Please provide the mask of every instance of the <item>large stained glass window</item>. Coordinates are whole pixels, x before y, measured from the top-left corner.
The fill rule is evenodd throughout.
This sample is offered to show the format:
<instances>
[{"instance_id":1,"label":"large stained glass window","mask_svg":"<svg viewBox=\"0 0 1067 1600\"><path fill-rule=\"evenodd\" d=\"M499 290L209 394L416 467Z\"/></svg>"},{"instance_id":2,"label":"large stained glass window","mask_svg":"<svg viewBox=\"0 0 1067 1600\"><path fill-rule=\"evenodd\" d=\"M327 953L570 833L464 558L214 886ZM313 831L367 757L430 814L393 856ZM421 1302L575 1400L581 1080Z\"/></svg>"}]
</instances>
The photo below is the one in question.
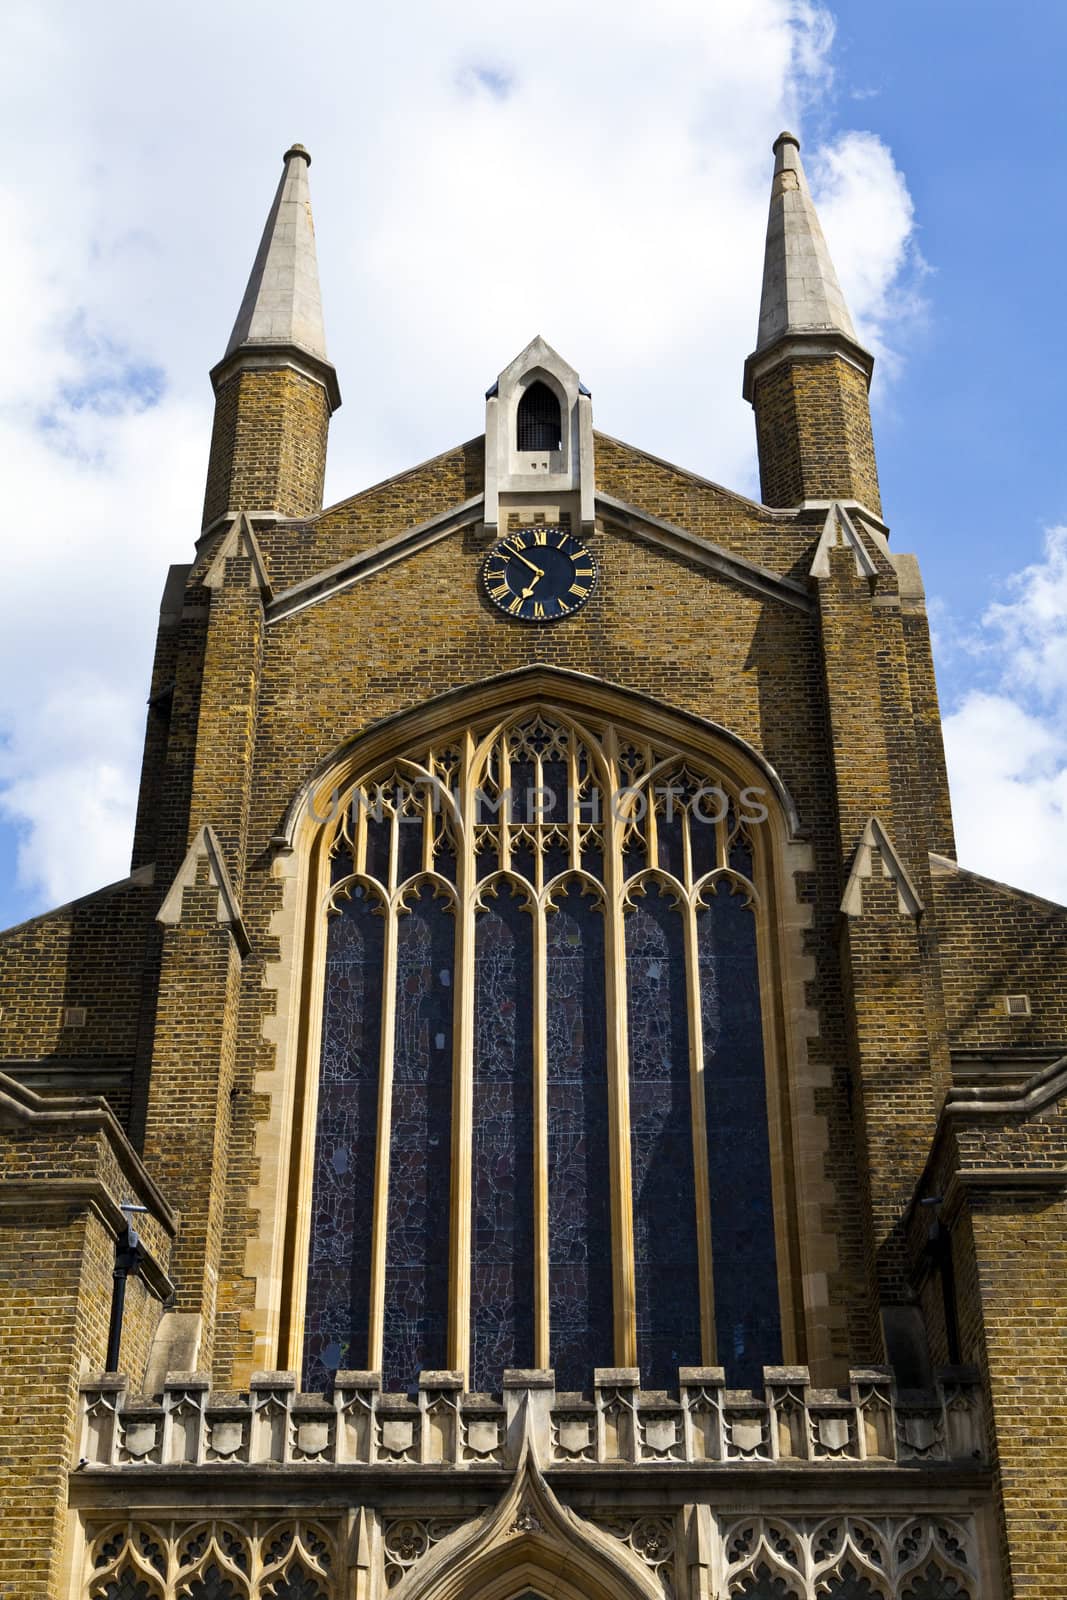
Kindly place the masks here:
<instances>
[{"instance_id":1,"label":"large stained glass window","mask_svg":"<svg viewBox=\"0 0 1067 1600\"><path fill-rule=\"evenodd\" d=\"M304 1383L322 1388L339 1367L380 1369L389 1390L409 1390L422 1368L461 1367L471 1389L498 1390L507 1367L554 1366L559 1390L588 1389L595 1366L639 1365L645 1387L673 1388L679 1365L722 1362L732 1385L752 1385L782 1354L771 1151L759 978L760 804L694 755L544 706L530 706L394 757L341 798L330 827L325 978L304 1336Z\"/></svg>"}]
</instances>

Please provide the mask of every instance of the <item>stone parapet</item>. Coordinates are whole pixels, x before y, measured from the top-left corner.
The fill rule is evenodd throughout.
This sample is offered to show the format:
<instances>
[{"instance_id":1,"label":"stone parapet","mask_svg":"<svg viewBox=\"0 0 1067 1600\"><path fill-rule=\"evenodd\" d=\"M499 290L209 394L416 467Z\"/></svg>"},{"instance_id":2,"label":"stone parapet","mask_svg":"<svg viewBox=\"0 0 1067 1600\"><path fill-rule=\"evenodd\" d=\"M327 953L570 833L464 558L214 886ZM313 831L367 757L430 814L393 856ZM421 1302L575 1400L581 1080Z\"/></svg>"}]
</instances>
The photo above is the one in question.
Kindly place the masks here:
<instances>
[{"instance_id":1,"label":"stone parapet","mask_svg":"<svg viewBox=\"0 0 1067 1600\"><path fill-rule=\"evenodd\" d=\"M81 1385L82 1430L79 1457L85 1467L159 1467L243 1464L494 1467L513 1471L521 1449L525 1411L539 1439L538 1452L546 1467L605 1467L719 1463L754 1465L923 1465L984 1466L986 1459L977 1376L972 1368L941 1368L930 1391L901 1391L887 1368L853 1368L847 1388L813 1389L806 1367L766 1367L763 1394L727 1389L721 1368L681 1368L678 1393L640 1391L628 1370L600 1369L591 1395L556 1393L549 1373L506 1374L503 1396L461 1393L451 1373L426 1373L415 1396L382 1393L378 1373L340 1373L332 1397L299 1393L292 1372L256 1372L247 1393L214 1392L204 1374L171 1372L160 1398L132 1396L123 1378L88 1378Z\"/></svg>"}]
</instances>

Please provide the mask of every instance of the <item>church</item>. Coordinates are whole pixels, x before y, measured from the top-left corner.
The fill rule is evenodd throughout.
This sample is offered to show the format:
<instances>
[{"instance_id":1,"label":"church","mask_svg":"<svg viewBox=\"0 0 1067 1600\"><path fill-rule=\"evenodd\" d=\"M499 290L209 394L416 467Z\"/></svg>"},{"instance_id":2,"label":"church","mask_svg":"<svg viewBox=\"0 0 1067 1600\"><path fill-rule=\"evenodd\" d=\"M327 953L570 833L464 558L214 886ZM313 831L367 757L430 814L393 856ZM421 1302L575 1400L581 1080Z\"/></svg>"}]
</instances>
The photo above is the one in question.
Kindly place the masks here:
<instances>
[{"instance_id":1,"label":"church","mask_svg":"<svg viewBox=\"0 0 1067 1600\"><path fill-rule=\"evenodd\" d=\"M328 425L342 398L324 334L305 148L289 149L230 340L216 366L202 530L163 585L130 876L0 935L0 1594L16 1600L1038 1600L1067 1592L1067 909L981 876L957 861L922 578L881 501L868 395L874 361L851 322L791 132L776 139L758 328L740 383L756 420L760 502L596 430L591 387L540 335L487 381L484 434L323 508Z\"/></svg>"}]
</instances>

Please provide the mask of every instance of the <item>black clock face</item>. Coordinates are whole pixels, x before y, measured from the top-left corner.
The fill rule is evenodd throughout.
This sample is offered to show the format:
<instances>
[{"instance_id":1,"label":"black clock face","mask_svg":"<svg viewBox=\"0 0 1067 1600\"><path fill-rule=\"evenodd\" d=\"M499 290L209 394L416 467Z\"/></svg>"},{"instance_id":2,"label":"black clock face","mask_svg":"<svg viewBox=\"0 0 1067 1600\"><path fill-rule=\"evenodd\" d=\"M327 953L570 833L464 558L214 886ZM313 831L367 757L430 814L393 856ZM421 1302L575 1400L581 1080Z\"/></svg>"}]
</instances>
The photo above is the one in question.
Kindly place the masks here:
<instances>
[{"instance_id":1,"label":"black clock face","mask_svg":"<svg viewBox=\"0 0 1067 1600\"><path fill-rule=\"evenodd\" d=\"M591 595L596 581L596 564L587 547L559 526L544 526L519 529L498 542L486 555L482 577L489 599L505 614L525 622L549 622L565 618L579 609Z\"/></svg>"}]
</instances>

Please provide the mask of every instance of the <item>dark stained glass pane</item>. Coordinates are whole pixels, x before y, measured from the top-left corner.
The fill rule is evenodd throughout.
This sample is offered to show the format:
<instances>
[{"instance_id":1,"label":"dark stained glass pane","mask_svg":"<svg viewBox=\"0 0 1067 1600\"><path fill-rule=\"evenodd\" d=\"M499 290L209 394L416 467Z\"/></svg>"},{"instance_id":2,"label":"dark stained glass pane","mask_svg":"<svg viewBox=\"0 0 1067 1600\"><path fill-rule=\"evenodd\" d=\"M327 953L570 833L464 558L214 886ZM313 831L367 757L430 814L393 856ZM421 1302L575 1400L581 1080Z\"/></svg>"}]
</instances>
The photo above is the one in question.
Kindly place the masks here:
<instances>
[{"instance_id":1,"label":"dark stained glass pane","mask_svg":"<svg viewBox=\"0 0 1067 1600\"><path fill-rule=\"evenodd\" d=\"M548 824L565 825L569 818L570 800L568 789L568 764L560 759L545 759L542 764L542 792L539 798L539 808L542 820Z\"/></svg>"},{"instance_id":2,"label":"dark stained glass pane","mask_svg":"<svg viewBox=\"0 0 1067 1600\"><path fill-rule=\"evenodd\" d=\"M154 1600L153 1592L145 1581L128 1569L124 1569L121 1574L110 1580L102 1592L103 1600Z\"/></svg>"},{"instance_id":3,"label":"dark stained glass pane","mask_svg":"<svg viewBox=\"0 0 1067 1600\"><path fill-rule=\"evenodd\" d=\"M423 859L423 841L425 830L425 822L420 810L413 813L406 811L401 813L398 819L398 882L402 883L421 872Z\"/></svg>"},{"instance_id":4,"label":"dark stained glass pane","mask_svg":"<svg viewBox=\"0 0 1067 1600\"><path fill-rule=\"evenodd\" d=\"M547 1058L549 1280L551 1359L559 1391L591 1387L593 1367L613 1365L611 1250L603 912L575 885L557 896L558 909L547 917Z\"/></svg>"},{"instance_id":5,"label":"dark stained glass pane","mask_svg":"<svg viewBox=\"0 0 1067 1600\"><path fill-rule=\"evenodd\" d=\"M185 1588L185 1594L192 1600L238 1600L239 1590L233 1579L213 1562Z\"/></svg>"},{"instance_id":6,"label":"dark stained glass pane","mask_svg":"<svg viewBox=\"0 0 1067 1600\"><path fill-rule=\"evenodd\" d=\"M393 1077L382 1380L387 1389L407 1390L421 1368L440 1369L446 1365L454 936L455 920L451 907L425 884L397 925L397 1001Z\"/></svg>"},{"instance_id":7,"label":"dark stained glass pane","mask_svg":"<svg viewBox=\"0 0 1067 1600\"><path fill-rule=\"evenodd\" d=\"M906 1583L903 1589L903 1600L970 1600L969 1592L963 1584L953 1577L942 1572L936 1564L932 1563L922 1573L912 1576Z\"/></svg>"},{"instance_id":8,"label":"dark stained glass pane","mask_svg":"<svg viewBox=\"0 0 1067 1600\"><path fill-rule=\"evenodd\" d=\"M705 1066L705 1105L707 1126L717 1352L731 1387L762 1387L762 1365L781 1362L781 1333L771 1179L766 1090L754 911L724 883L698 918L698 943Z\"/></svg>"},{"instance_id":9,"label":"dark stained glass pane","mask_svg":"<svg viewBox=\"0 0 1067 1600\"><path fill-rule=\"evenodd\" d=\"M269 1588L274 1600L326 1600L325 1587L321 1580L313 1577L298 1563L294 1563L280 1579L274 1579Z\"/></svg>"},{"instance_id":10,"label":"dark stained glass pane","mask_svg":"<svg viewBox=\"0 0 1067 1600\"><path fill-rule=\"evenodd\" d=\"M747 1574L740 1584L733 1592L740 1600L780 1600L798 1600L798 1590L787 1583L785 1579L771 1571L766 1564L761 1564L755 1572Z\"/></svg>"},{"instance_id":11,"label":"dark stained glass pane","mask_svg":"<svg viewBox=\"0 0 1067 1600\"><path fill-rule=\"evenodd\" d=\"M738 833L731 842L729 853L729 865L734 871L751 880L753 875L753 863L751 846L743 833Z\"/></svg>"},{"instance_id":12,"label":"dark stained glass pane","mask_svg":"<svg viewBox=\"0 0 1067 1600\"><path fill-rule=\"evenodd\" d=\"M384 918L377 912L378 900L359 884L330 921L328 929L318 1112L314 1159L312 1211L304 1345L304 1387L311 1390L324 1388L337 1368L366 1366L367 1356L369 1269L377 1118Z\"/></svg>"},{"instance_id":13,"label":"dark stained glass pane","mask_svg":"<svg viewBox=\"0 0 1067 1600\"><path fill-rule=\"evenodd\" d=\"M656 817L658 864L665 871L682 881L684 874L683 817L685 802L682 786L677 779L667 778L663 784L663 794Z\"/></svg>"},{"instance_id":14,"label":"dark stained glass pane","mask_svg":"<svg viewBox=\"0 0 1067 1600\"><path fill-rule=\"evenodd\" d=\"M689 805L689 830L693 880L697 881L718 865L717 819L723 809L720 795L710 784L696 793Z\"/></svg>"},{"instance_id":15,"label":"dark stained glass pane","mask_svg":"<svg viewBox=\"0 0 1067 1600\"><path fill-rule=\"evenodd\" d=\"M846 1562L840 1573L832 1577L828 1582L824 1592L827 1600L881 1600L881 1590L875 1587L866 1576L857 1571L851 1562Z\"/></svg>"},{"instance_id":16,"label":"dark stained glass pane","mask_svg":"<svg viewBox=\"0 0 1067 1600\"><path fill-rule=\"evenodd\" d=\"M638 1361L645 1387L674 1388L679 1365L699 1364L701 1355L683 923L669 896L650 885L648 894L627 914L625 930L630 1066L630 1101L633 1178Z\"/></svg>"},{"instance_id":17,"label":"dark stained glass pane","mask_svg":"<svg viewBox=\"0 0 1067 1600\"><path fill-rule=\"evenodd\" d=\"M474 1077L473 1081L471 1323L473 1388L480 1391L499 1389L504 1368L533 1365L532 1062L532 917L520 895L511 893L505 881L476 924Z\"/></svg>"},{"instance_id":18,"label":"dark stained glass pane","mask_svg":"<svg viewBox=\"0 0 1067 1600\"><path fill-rule=\"evenodd\" d=\"M389 881L389 867L393 822L381 795L375 790L360 803L366 818L366 872L386 886ZM391 804L394 790L392 785L385 785L385 792Z\"/></svg>"},{"instance_id":19,"label":"dark stained glass pane","mask_svg":"<svg viewBox=\"0 0 1067 1600\"><path fill-rule=\"evenodd\" d=\"M535 821L542 807L537 788L537 770L534 762L527 758L516 758L511 761L510 775L511 779L508 813L508 819L518 824Z\"/></svg>"}]
</instances>

